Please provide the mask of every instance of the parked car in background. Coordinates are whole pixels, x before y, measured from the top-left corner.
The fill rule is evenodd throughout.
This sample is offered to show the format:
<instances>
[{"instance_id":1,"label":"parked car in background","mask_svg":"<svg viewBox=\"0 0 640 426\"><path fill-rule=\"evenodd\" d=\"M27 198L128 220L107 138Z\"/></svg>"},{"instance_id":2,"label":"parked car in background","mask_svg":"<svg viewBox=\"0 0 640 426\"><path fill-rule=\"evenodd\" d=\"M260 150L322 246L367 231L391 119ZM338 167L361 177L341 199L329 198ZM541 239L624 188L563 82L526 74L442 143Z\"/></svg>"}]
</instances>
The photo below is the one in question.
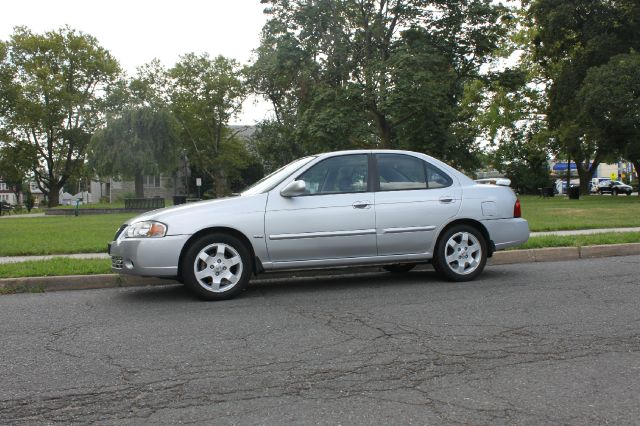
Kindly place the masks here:
<instances>
[{"instance_id":1,"label":"parked car in background","mask_svg":"<svg viewBox=\"0 0 640 426\"><path fill-rule=\"evenodd\" d=\"M468 281L477 277L494 251L520 245L529 238L528 222L521 217L520 202L509 187L479 184L441 161L423 154L406 151L376 150L356 150L313 155L294 161L254 184L238 196L171 207L146 213L128 221L118 230L109 247L114 272L160 277L176 277L198 296L209 300L224 299L234 296L245 288L252 274L271 271L313 269L362 265L381 265L390 272L408 272L419 263L431 263L444 278L453 281Z\"/></svg>"},{"instance_id":2,"label":"parked car in background","mask_svg":"<svg viewBox=\"0 0 640 426\"><path fill-rule=\"evenodd\" d=\"M606 182L598 186L597 192L600 194L611 194L616 197L619 194L625 194L629 197L633 191L632 187L623 183L619 181L611 180L613 181Z\"/></svg>"},{"instance_id":3,"label":"parked car in background","mask_svg":"<svg viewBox=\"0 0 640 426\"><path fill-rule=\"evenodd\" d=\"M596 177L598 178L592 178L592 179L589 184L589 188L591 193L597 193L597 191L599 186L604 184L608 184L611 180L610 178L600 177Z\"/></svg>"},{"instance_id":4,"label":"parked car in background","mask_svg":"<svg viewBox=\"0 0 640 426\"><path fill-rule=\"evenodd\" d=\"M6 201L4 200L0 200L0 210L5 211L9 211L14 209L14 206Z\"/></svg>"}]
</instances>

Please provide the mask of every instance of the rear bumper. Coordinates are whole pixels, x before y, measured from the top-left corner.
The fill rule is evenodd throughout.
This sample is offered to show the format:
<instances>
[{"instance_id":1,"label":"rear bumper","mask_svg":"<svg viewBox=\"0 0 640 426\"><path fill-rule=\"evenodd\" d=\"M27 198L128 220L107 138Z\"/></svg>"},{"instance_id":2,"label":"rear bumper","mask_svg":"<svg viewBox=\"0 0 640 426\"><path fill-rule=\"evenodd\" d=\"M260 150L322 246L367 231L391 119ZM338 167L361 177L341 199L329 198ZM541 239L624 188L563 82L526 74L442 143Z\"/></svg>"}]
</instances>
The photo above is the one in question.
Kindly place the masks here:
<instances>
[{"instance_id":1,"label":"rear bumper","mask_svg":"<svg viewBox=\"0 0 640 426\"><path fill-rule=\"evenodd\" d=\"M513 218L509 219L501 219L481 221L488 231L491 239L494 242L496 250L501 250L512 247L518 246L526 242L529 238L530 233L527 220L520 218Z\"/></svg>"},{"instance_id":2,"label":"rear bumper","mask_svg":"<svg viewBox=\"0 0 640 426\"><path fill-rule=\"evenodd\" d=\"M164 277L174 277L178 275L179 256L183 247L190 235L178 235L159 238L134 238L128 239L120 238L110 243L110 253L112 261L112 272L143 276Z\"/></svg>"}]
</instances>

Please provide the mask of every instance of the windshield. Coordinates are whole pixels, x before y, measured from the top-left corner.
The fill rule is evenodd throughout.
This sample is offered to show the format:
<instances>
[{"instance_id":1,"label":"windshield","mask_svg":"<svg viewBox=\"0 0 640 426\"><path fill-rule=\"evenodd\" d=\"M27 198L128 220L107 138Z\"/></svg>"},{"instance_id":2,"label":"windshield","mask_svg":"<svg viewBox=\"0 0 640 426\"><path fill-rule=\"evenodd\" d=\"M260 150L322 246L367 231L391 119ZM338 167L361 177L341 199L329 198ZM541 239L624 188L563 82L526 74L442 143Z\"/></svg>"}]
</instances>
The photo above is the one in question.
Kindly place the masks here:
<instances>
[{"instance_id":1,"label":"windshield","mask_svg":"<svg viewBox=\"0 0 640 426\"><path fill-rule=\"evenodd\" d=\"M241 192L241 196L253 195L265 192L272 189L297 170L315 158L315 156L310 156L295 160L263 178L258 181Z\"/></svg>"}]
</instances>

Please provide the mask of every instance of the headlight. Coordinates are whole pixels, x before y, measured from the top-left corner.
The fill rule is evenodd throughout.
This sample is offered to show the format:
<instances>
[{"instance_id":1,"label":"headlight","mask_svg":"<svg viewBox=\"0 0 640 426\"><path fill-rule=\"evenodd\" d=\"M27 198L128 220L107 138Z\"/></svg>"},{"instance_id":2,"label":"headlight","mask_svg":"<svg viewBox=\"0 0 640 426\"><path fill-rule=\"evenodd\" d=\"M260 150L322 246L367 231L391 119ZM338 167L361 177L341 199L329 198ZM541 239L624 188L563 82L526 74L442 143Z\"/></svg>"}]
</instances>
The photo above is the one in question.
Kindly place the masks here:
<instances>
[{"instance_id":1,"label":"headlight","mask_svg":"<svg viewBox=\"0 0 640 426\"><path fill-rule=\"evenodd\" d=\"M163 223L151 221L145 221L132 224L126 229L125 234L125 238L156 238L165 237L167 230L167 226Z\"/></svg>"}]
</instances>

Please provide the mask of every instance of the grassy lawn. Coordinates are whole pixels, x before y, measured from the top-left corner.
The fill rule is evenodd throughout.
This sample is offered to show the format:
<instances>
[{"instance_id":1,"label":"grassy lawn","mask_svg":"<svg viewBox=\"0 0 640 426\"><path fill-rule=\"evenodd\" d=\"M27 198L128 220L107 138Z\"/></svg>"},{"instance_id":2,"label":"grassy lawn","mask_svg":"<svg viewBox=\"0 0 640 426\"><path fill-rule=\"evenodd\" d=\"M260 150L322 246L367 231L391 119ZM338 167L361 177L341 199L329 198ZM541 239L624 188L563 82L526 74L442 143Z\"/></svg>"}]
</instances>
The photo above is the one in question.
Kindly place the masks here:
<instances>
[{"instance_id":1,"label":"grassy lawn","mask_svg":"<svg viewBox=\"0 0 640 426\"><path fill-rule=\"evenodd\" d=\"M548 247L576 247L594 245L616 244L627 243L636 243L640 242L640 232L618 233L613 232L600 234L588 235L556 236L555 235L534 237L530 238L524 245L513 249L532 249Z\"/></svg>"},{"instance_id":2,"label":"grassy lawn","mask_svg":"<svg viewBox=\"0 0 640 426\"><path fill-rule=\"evenodd\" d=\"M112 239L116 231L124 221L134 215L130 214L115 214L76 216L54 216L0 219L0 256L59 254L94 252L105 252L107 243Z\"/></svg>"},{"instance_id":3,"label":"grassy lawn","mask_svg":"<svg viewBox=\"0 0 640 426\"><path fill-rule=\"evenodd\" d=\"M0 256L6 256L97 252L106 252L106 243L110 241L118 227L134 214L81 215L77 216L53 216L0 219ZM528 220L532 231L622 227L640 227L640 199L635 196L629 197L593 196L583 197L579 200L568 200L563 197L542 198L534 196L521 196L523 216ZM540 247L544 244L559 244L554 242L568 237L546 237L534 247ZM603 244L607 243L595 242L592 244Z\"/></svg>"},{"instance_id":4,"label":"grassy lawn","mask_svg":"<svg viewBox=\"0 0 640 426\"><path fill-rule=\"evenodd\" d=\"M18 263L0 264L0 278L11 278L43 276L82 275L105 274L111 273L110 260L106 259L81 259L57 258L43 261L31 261ZM629 233L609 233L593 235L567 236L544 236L532 238L519 249L531 249L547 247L576 247L592 245L627 243L635 243L640 242L640 232L633 232Z\"/></svg>"},{"instance_id":5,"label":"grassy lawn","mask_svg":"<svg viewBox=\"0 0 640 426\"><path fill-rule=\"evenodd\" d=\"M529 225L532 232L539 231L603 228L628 227L640 227L640 198L636 196L622 196L614 197L606 195L602 196L594 195L582 197L578 200L570 200L564 197L555 197L543 198L535 196L520 196L523 217L529 221Z\"/></svg>"},{"instance_id":6,"label":"grassy lawn","mask_svg":"<svg viewBox=\"0 0 640 426\"><path fill-rule=\"evenodd\" d=\"M57 258L43 261L32 261L16 263L0 264L0 278L13 278L43 276L82 275L105 274L111 273L111 264L109 259L81 259Z\"/></svg>"}]
</instances>

